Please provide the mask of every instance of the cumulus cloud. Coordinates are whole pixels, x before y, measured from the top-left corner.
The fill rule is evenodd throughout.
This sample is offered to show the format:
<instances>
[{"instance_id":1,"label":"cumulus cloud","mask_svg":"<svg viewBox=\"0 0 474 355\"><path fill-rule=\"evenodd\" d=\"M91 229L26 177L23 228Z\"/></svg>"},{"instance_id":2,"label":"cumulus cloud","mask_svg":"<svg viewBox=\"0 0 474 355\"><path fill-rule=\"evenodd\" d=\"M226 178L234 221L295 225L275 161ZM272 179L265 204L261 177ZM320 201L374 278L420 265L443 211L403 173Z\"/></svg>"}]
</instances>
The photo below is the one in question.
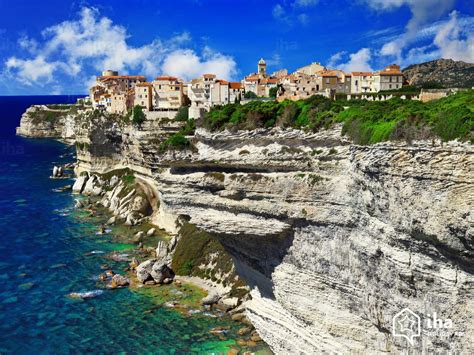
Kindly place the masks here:
<instances>
[{"instance_id":1,"label":"cumulus cloud","mask_svg":"<svg viewBox=\"0 0 474 355\"><path fill-rule=\"evenodd\" d=\"M127 73L139 73L152 77L163 72L165 61L170 68L169 60L170 56L185 53L185 58L190 58L198 64L197 68L203 68L207 71L232 75L236 65L233 58L217 53L203 53L200 57L196 52L182 48L191 41L191 36L185 32L164 40L157 38L151 42L140 46L134 46L129 43L129 35L124 27L114 23L109 18L101 16L98 9L86 7L81 10L77 19L62 22L43 30L41 34L41 40L29 38L24 35L19 41L20 47L29 53L22 58L12 57L6 61L5 66L10 75L25 84L34 84L49 83L55 80L55 76L59 75L80 76L84 83L88 84L91 75L106 69L112 69ZM179 70L182 76L188 78L198 72L196 68L188 65L186 70Z\"/></svg>"},{"instance_id":2,"label":"cumulus cloud","mask_svg":"<svg viewBox=\"0 0 474 355\"><path fill-rule=\"evenodd\" d=\"M327 66L331 68L332 68L336 67L347 53L346 51L341 51L332 55L329 59L327 63Z\"/></svg>"},{"instance_id":3,"label":"cumulus cloud","mask_svg":"<svg viewBox=\"0 0 474 355\"><path fill-rule=\"evenodd\" d=\"M180 77L187 80L197 77L205 73L214 73L220 78L230 80L235 78L237 71L236 64L233 58L213 51L206 47L203 53L203 58L200 58L193 50L187 49L182 49L176 50L168 54L164 60L162 67L164 72L168 74Z\"/></svg>"},{"instance_id":4,"label":"cumulus cloud","mask_svg":"<svg viewBox=\"0 0 474 355\"><path fill-rule=\"evenodd\" d=\"M46 83L52 82L54 72L61 64L57 62L47 62L43 56L40 55L36 57L37 58L24 60L13 57L8 59L6 63L6 68L10 70L13 69L17 71L17 77L19 81L25 84L30 85L34 82L41 80Z\"/></svg>"},{"instance_id":5,"label":"cumulus cloud","mask_svg":"<svg viewBox=\"0 0 474 355\"><path fill-rule=\"evenodd\" d=\"M402 53L405 48L417 38L419 29L424 25L430 21L436 20L453 8L455 0L364 0L369 6L378 11L390 11L404 6L408 6L412 14L412 15L406 26L404 34L385 44L379 53L384 56L395 56L400 62L402 59Z\"/></svg>"},{"instance_id":6,"label":"cumulus cloud","mask_svg":"<svg viewBox=\"0 0 474 355\"><path fill-rule=\"evenodd\" d=\"M457 11L453 11L450 15L450 20L443 26L439 30L434 40L434 44L438 47L442 58L450 58L456 60L460 60L473 63L474 61L474 33L470 32L464 32L464 29L459 25L458 18L459 14Z\"/></svg>"},{"instance_id":7,"label":"cumulus cloud","mask_svg":"<svg viewBox=\"0 0 474 355\"><path fill-rule=\"evenodd\" d=\"M346 72L357 71L373 71L373 70L370 64L372 53L369 48L363 48L358 51L354 53L348 55L348 61L344 62L342 60L347 57L347 54L344 52L339 52L335 54L329 59L328 66L337 68L342 70Z\"/></svg>"}]
</instances>

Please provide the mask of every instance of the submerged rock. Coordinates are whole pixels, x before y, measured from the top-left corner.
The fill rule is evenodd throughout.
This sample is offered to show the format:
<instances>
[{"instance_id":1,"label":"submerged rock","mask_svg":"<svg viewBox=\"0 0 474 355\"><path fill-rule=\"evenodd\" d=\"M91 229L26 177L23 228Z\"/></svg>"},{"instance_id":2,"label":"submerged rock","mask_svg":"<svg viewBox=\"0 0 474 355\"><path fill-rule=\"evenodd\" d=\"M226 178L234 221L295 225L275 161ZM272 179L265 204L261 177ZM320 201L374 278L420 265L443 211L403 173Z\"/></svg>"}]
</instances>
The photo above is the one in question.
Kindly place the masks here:
<instances>
[{"instance_id":1,"label":"submerged rock","mask_svg":"<svg viewBox=\"0 0 474 355\"><path fill-rule=\"evenodd\" d=\"M126 277L119 274L115 274L112 278L110 285L111 288L124 287L129 285L130 283L130 282L129 278Z\"/></svg>"}]
</instances>

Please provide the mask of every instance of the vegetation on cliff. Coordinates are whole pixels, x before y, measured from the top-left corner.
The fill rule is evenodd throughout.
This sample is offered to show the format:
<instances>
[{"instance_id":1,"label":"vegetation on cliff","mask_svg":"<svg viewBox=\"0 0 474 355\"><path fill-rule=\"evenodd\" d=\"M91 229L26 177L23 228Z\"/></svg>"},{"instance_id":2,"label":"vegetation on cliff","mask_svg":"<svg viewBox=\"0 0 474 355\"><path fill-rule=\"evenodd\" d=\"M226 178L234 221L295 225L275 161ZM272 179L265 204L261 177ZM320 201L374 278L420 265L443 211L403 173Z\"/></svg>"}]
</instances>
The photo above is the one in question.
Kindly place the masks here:
<instances>
[{"instance_id":1,"label":"vegetation on cliff","mask_svg":"<svg viewBox=\"0 0 474 355\"><path fill-rule=\"evenodd\" d=\"M234 129L242 129L247 130L276 127L286 128L290 127L315 132L323 128L328 128L334 124L343 123L343 134L348 136L357 144L371 144L383 141L402 139L409 141L418 138L429 138L437 136L446 141L456 139L473 141L474 123L474 90L468 90L442 99L425 103L414 100L403 100L397 97L384 101L353 100L349 101L333 101L321 96L313 96L305 100L293 101L286 100L282 102L270 101L253 101L245 105L235 104L214 107L204 118L202 124L206 128L211 130Z\"/></svg>"},{"instance_id":2,"label":"vegetation on cliff","mask_svg":"<svg viewBox=\"0 0 474 355\"><path fill-rule=\"evenodd\" d=\"M184 149L192 147L190 140L186 136L193 135L196 127L195 123L193 119L188 119L178 132L172 135L160 144L159 149L161 153L169 149Z\"/></svg>"},{"instance_id":3,"label":"vegetation on cliff","mask_svg":"<svg viewBox=\"0 0 474 355\"><path fill-rule=\"evenodd\" d=\"M247 293L239 288L245 285L242 280L238 279L233 267L233 262L231 257L226 251L216 237L204 231L198 229L191 224L187 223L180 229L180 237L175 250L172 263L172 268L178 275L195 276L221 283L225 286L232 285L232 296L237 296L237 293Z\"/></svg>"}]
</instances>

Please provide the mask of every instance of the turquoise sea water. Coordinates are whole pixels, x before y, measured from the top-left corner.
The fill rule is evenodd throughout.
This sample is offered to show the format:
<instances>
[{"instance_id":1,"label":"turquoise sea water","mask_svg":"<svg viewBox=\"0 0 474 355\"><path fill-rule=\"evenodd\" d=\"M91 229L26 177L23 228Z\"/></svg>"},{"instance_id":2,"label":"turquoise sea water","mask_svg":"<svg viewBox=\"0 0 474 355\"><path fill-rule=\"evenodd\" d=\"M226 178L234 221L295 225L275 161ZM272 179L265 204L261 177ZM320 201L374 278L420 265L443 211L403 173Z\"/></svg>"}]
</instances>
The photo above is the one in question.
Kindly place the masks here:
<instances>
[{"instance_id":1,"label":"turquoise sea water","mask_svg":"<svg viewBox=\"0 0 474 355\"><path fill-rule=\"evenodd\" d=\"M2 97L0 101L0 117L2 126L0 146L0 353L55 353L88 352L177 353L226 351L233 340L223 340L208 332L215 326L237 326L225 318L208 315L187 316L167 307L161 307L155 298L128 289L106 290L98 297L86 300L75 300L66 296L71 292L91 291L99 288L94 278L103 271L100 266L107 262L117 272L121 272L127 264L105 261L102 254L86 255L92 251L111 251L119 248L111 237L95 235L97 228L91 221L80 217L74 209L74 197L69 193L59 193L52 190L73 182L69 180L54 180L49 178L53 164L71 161L73 149L51 140L26 139L14 136L14 127L18 125L21 112L32 103L52 102L57 103L71 101L75 97Z\"/></svg>"}]
</instances>

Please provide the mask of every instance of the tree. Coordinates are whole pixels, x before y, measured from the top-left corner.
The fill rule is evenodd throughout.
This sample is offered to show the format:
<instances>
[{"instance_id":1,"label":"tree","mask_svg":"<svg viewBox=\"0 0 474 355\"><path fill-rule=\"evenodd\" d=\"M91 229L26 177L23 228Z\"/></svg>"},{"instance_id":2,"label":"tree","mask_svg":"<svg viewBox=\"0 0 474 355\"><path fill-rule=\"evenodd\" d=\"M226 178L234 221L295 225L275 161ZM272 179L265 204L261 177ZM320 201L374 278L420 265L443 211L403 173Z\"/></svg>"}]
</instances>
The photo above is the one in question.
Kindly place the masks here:
<instances>
[{"instance_id":1,"label":"tree","mask_svg":"<svg viewBox=\"0 0 474 355\"><path fill-rule=\"evenodd\" d=\"M272 98L276 98L278 90L278 87L274 87L270 89L269 92L269 96Z\"/></svg>"},{"instance_id":2,"label":"tree","mask_svg":"<svg viewBox=\"0 0 474 355\"><path fill-rule=\"evenodd\" d=\"M251 91L247 91L246 93L245 91L244 98L247 99L255 99L259 97L255 94L255 93Z\"/></svg>"},{"instance_id":3,"label":"tree","mask_svg":"<svg viewBox=\"0 0 474 355\"><path fill-rule=\"evenodd\" d=\"M141 106L137 105L135 105L132 112L132 122L137 125L139 126L144 122L146 118L145 114L144 114Z\"/></svg>"},{"instance_id":4,"label":"tree","mask_svg":"<svg viewBox=\"0 0 474 355\"><path fill-rule=\"evenodd\" d=\"M175 116L175 120L178 121L187 121L189 116L189 107L187 106L181 106Z\"/></svg>"}]
</instances>

